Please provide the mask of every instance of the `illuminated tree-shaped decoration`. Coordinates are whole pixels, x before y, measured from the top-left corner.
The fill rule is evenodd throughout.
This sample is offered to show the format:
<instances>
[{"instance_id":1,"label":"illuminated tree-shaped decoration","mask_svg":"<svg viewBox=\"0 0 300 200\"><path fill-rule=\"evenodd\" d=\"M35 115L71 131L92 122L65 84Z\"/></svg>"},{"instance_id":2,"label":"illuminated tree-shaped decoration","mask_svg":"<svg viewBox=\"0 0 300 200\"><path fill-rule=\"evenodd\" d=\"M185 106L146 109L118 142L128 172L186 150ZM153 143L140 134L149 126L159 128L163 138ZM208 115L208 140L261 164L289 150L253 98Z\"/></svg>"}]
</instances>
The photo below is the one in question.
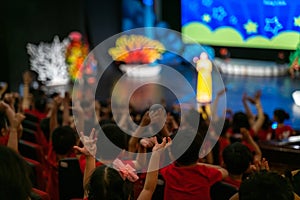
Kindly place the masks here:
<instances>
[{"instance_id":1,"label":"illuminated tree-shaped decoration","mask_svg":"<svg viewBox=\"0 0 300 200\"><path fill-rule=\"evenodd\" d=\"M44 83L48 86L55 85L63 85L68 83L69 81L68 67L65 61L65 54L66 48L70 40L66 39L60 42L58 36L55 36L52 43L46 43L42 42L38 45L31 44L27 44L27 51L30 56L30 60L31 70L38 72L38 79Z\"/></svg>"}]
</instances>

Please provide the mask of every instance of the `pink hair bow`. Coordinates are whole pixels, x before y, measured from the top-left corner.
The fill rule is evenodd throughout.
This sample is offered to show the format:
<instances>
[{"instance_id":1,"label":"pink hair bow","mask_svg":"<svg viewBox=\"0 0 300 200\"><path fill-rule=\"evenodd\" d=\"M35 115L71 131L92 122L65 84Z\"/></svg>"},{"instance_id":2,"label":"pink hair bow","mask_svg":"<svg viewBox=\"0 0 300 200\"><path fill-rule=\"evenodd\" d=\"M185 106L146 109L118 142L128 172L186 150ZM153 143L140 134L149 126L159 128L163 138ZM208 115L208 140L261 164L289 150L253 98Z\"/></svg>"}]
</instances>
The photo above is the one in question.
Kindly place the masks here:
<instances>
[{"instance_id":1,"label":"pink hair bow","mask_svg":"<svg viewBox=\"0 0 300 200\"><path fill-rule=\"evenodd\" d=\"M139 178L136 173L134 168L128 164L125 165L120 159L115 159L113 162L113 168L117 170L118 171L120 175L123 179L124 180L128 179L129 181L134 182L138 180Z\"/></svg>"}]
</instances>

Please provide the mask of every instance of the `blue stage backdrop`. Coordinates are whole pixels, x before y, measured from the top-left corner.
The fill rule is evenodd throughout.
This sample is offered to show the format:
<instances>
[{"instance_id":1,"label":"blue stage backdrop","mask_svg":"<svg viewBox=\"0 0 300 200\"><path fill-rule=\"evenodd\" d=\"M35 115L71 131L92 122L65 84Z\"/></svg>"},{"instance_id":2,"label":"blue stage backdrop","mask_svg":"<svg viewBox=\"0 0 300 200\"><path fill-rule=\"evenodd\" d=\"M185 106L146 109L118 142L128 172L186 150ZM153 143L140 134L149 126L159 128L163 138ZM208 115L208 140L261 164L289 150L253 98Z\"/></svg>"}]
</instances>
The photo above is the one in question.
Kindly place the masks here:
<instances>
[{"instance_id":1,"label":"blue stage backdrop","mask_svg":"<svg viewBox=\"0 0 300 200\"><path fill-rule=\"evenodd\" d=\"M294 50L299 42L300 32L300 0L211 0L181 0L182 24L182 33L203 44L222 46L243 47L262 48L279 49ZM189 42L188 38L186 41Z\"/></svg>"}]
</instances>

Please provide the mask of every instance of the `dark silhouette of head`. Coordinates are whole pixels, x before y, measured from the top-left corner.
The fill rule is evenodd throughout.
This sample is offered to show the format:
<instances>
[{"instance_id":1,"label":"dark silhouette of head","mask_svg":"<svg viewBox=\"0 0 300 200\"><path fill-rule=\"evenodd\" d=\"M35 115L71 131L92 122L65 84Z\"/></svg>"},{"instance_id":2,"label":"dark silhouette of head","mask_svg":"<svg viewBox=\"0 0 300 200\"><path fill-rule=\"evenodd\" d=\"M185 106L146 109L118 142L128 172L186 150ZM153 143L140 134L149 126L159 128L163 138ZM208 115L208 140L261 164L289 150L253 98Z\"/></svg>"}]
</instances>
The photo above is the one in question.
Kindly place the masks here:
<instances>
[{"instance_id":1,"label":"dark silhouette of head","mask_svg":"<svg viewBox=\"0 0 300 200\"><path fill-rule=\"evenodd\" d=\"M293 189L291 185L288 181L287 179L277 173L273 172L261 171L252 175L248 178L243 181L240 187L239 192L239 199L242 200L293 200L294 198Z\"/></svg>"},{"instance_id":2,"label":"dark silhouette of head","mask_svg":"<svg viewBox=\"0 0 300 200\"><path fill-rule=\"evenodd\" d=\"M0 195L1 199L10 200L27 200L30 195L32 186L31 182L29 177L28 166L21 156L11 149L5 146L0 146Z\"/></svg>"},{"instance_id":3,"label":"dark silhouette of head","mask_svg":"<svg viewBox=\"0 0 300 200\"><path fill-rule=\"evenodd\" d=\"M249 167L253 159L253 157L251 151L246 146L239 142L234 142L236 143L231 144L224 149L222 154L225 166L229 173L235 175L242 175Z\"/></svg>"}]
</instances>

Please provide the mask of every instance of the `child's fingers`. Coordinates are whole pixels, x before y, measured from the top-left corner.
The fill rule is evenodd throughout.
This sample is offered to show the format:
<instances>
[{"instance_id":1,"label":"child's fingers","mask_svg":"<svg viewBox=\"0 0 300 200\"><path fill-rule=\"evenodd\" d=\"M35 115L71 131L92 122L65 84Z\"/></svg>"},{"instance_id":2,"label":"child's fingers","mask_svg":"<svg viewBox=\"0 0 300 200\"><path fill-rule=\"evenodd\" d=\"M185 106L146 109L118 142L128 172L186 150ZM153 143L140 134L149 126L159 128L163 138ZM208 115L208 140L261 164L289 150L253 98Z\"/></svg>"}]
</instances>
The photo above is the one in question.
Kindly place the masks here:
<instances>
[{"instance_id":1,"label":"child's fingers","mask_svg":"<svg viewBox=\"0 0 300 200\"><path fill-rule=\"evenodd\" d=\"M95 137L95 129L94 127L91 131L89 138L90 139L94 139Z\"/></svg>"}]
</instances>

